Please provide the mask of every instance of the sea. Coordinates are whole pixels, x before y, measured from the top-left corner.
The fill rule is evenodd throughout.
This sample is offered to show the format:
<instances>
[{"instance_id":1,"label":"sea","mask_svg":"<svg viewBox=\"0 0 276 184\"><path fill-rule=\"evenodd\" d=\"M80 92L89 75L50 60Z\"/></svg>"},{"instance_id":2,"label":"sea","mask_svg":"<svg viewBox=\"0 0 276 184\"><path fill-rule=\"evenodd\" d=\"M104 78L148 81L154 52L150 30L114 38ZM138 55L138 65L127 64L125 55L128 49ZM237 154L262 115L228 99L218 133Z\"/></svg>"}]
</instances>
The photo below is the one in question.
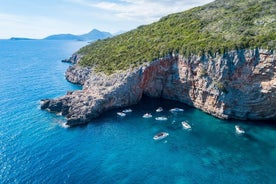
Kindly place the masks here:
<instances>
[{"instance_id":1,"label":"sea","mask_svg":"<svg viewBox=\"0 0 276 184\"><path fill-rule=\"evenodd\" d=\"M226 121L215 118L201 111L178 102L161 99L152 99L145 97L136 105L129 107L133 110L124 117L120 117L116 114L125 108L108 111L85 126L70 128L63 126L65 122L64 117L41 110L39 104L40 99L59 97L72 90L80 90L81 86L74 85L65 80L64 73L69 65L60 61L68 57L80 48L89 43L76 41L22 40L0 40L0 180L0 184L24 184L28 183L42 184L46 183L55 184L65 183L120 184L199 184L203 183L222 184L247 184L276 184L276 123L265 121ZM161 140L154 141L153 137L160 132L166 132L170 135ZM236 134L234 125L239 125L245 130L245 134ZM190 130L184 129L181 122L186 120L191 126ZM168 110L174 108L183 108L184 112L172 113ZM141 116L146 113L151 113L153 117L146 119ZM162 116L168 119L163 121L158 121L154 118ZM156 112L157 107L163 107L164 111Z\"/></svg>"}]
</instances>

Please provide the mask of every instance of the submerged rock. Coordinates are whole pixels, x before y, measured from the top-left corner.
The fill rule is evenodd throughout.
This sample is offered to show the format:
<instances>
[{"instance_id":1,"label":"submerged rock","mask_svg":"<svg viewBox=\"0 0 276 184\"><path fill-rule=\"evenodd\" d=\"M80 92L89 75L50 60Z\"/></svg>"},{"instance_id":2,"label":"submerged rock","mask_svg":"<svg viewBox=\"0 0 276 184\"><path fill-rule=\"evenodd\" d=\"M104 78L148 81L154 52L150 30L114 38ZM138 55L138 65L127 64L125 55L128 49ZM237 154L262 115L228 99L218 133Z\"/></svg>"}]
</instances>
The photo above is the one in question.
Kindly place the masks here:
<instances>
[{"instance_id":1,"label":"submerged rock","mask_svg":"<svg viewBox=\"0 0 276 184\"><path fill-rule=\"evenodd\" d=\"M72 82L83 86L82 90L71 92L64 96L56 99L50 99L42 100L41 109L47 109L52 112L61 112L67 119L67 124L71 126L85 124L105 111L110 109L132 105L138 103L142 96L159 97L179 101L200 109L219 118L227 119L231 118L244 120L249 119L255 120L268 119L276 119L276 100L275 53L264 50L242 50L234 51L219 55L192 56L188 58L181 56L171 56L154 61L147 65L141 66L131 70L121 72L108 76L104 74L95 73L92 69L79 67L77 64L68 68L66 74L66 78Z\"/></svg>"}]
</instances>

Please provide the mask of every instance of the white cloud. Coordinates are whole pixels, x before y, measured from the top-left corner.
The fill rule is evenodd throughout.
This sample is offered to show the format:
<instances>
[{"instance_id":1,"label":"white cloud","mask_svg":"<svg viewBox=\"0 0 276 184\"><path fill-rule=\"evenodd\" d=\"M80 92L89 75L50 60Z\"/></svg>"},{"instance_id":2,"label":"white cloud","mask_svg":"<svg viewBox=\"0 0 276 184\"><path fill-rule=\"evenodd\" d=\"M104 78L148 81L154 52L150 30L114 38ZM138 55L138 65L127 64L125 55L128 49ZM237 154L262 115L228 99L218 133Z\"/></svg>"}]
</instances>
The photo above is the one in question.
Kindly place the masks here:
<instances>
[{"instance_id":1,"label":"white cloud","mask_svg":"<svg viewBox=\"0 0 276 184\"><path fill-rule=\"evenodd\" d=\"M171 0L102 0L104 1L96 0L62 0L66 2L74 4L77 6L80 6L84 9L86 9L87 18L90 19L90 24L97 28L114 33L120 30L126 31L137 27L140 25L145 25L157 21L162 17L169 14L182 11L211 2L212 0L177 0L179 1ZM85 11L81 12L84 13Z\"/></svg>"},{"instance_id":2,"label":"white cloud","mask_svg":"<svg viewBox=\"0 0 276 184\"><path fill-rule=\"evenodd\" d=\"M113 17L122 20L130 20L140 22L142 21L146 23L149 23L157 20L163 16L168 14L186 10L195 6L198 6L212 1L210 0L195 0L191 1L183 0L179 1L165 0L158 0L160 1L152 0L125 0L121 0L116 2L110 1L92 2L88 0L73 0L73 1L95 8L105 11L113 15Z\"/></svg>"},{"instance_id":3,"label":"white cloud","mask_svg":"<svg viewBox=\"0 0 276 184\"><path fill-rule=\"evenodd\" d=\"M176 1L168 0L90 0L61 0L58 4L49 3L45 1L43 6L39 3L35 5L41 6L41 11L30 9L26 10L21 8L19 12L15 7L12 11L7 11L3 8L0 14L0 38L8 38L12 36L21 37L42 38L49 35L63 33L81 34L87 32L94 28L114 33L121 30L127 31L141 25L148 24L158 20L164 16L173 13L186 10L193 7L205 4L213 0L180 0Z\"/></svg>"},{"instance_id":4,"label":"white cloud","mask_svg":"<svg viewBox=\"0 0 276 184\"><path fill-rule=\"evenodd\" d=\"M98 0L62 0L64 1L72 3L77 6L81 6L89 11L85 12L90 14L91 21L96 28L100 29L114 33L120 30L124 30L126 31L138 27L139 25L143 25L151 23L157 21L162 17L169 14L178 12L182 11L211 2L212 0L189 0L191 1L183 0L177 0L179 1L171 0L106 0L102 1Z\"/></svg>"}]
</instances>

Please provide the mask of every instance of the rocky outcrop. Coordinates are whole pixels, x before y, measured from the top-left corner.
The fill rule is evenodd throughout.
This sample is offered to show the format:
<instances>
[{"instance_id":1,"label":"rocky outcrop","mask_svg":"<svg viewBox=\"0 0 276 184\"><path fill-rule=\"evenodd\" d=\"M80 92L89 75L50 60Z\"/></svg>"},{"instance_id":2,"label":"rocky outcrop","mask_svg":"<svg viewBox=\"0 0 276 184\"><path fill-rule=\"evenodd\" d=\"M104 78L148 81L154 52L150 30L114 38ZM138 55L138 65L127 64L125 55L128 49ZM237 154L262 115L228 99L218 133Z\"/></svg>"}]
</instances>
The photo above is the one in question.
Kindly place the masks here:
<instances>
[{"instance_id":1,"label":"rocky outcrop","mask_svg":"<svg viewBox=\"0 0 276 184\"><path fill-rule=\"evenodd\" d=\"M92 73L83 86L83 90L71 92L64 96L56 99L50 100L48 99L42 100L41 107L42 109L46 109L52 112L60 113L68 118L67 124L71 126L88 123L87 122L98 116L104 111L114 108L131 105L137 103L141 99L143 90L139 86L141 79L141 70L135 70L137 71L128 72L121 74L116 74L111 76L101 75L97 75L94 73ZM75 70L83 70L78 67L76 67ZM67 72L71 73L71 68Z\"/></svg>"},{"instance_id":2,"label":"rocky outcrop","mask_svg":"<svg viewBox=\"0 0 276 184\"><path fill-rule=\"evenodd\" d=\"M75 84L82 85L84 85L85 81L87 81L89 78L91 71L91 69L89 68L83 68L76 65L74 66L69 66L69 68L68 68L66 73L65 74L66 79L71 82Z\"/></svg>"},{"instance_id":3,"label":"rocky outcrop","mask_svg":"<svg viewBox=\"0 0 276 184\"><path fill-rule=\"evenodd\" d=\"M87 123L99 115L104 111L115 108L136 104L141 98L143 94L153 97L160 97L179 101L200 109L219 118L228 119L232 118L245 120L250 119L258 120L261 119L276 119L276 78L275 73L276 58L275 53L269 51L256 49L254 50L240 50L222 54L199 56L194 55L188 58L181 56L169 56L165 58L161 58L141 67L107 76L93 72L94 69L82 68L77 65L71 66L67 71L66 77L70 81L83 85L83 90L71 92L64 96L56 99L48 99L41 102L41 108L54 112L61 113L67 117L67 124L71 126Z\"/></svg>"},{"instance_id":4,"label":"rocky outcrop","mask_svg":"<svg viewBox=\"0 0 276 184\"><path fill-rule=\"evenodd\" d=\"M73 64L77 64L80 60L82 56L80 54L74 53L69 59L65 59L61 61L63 62Z\"/></svg>"}]
</instances>

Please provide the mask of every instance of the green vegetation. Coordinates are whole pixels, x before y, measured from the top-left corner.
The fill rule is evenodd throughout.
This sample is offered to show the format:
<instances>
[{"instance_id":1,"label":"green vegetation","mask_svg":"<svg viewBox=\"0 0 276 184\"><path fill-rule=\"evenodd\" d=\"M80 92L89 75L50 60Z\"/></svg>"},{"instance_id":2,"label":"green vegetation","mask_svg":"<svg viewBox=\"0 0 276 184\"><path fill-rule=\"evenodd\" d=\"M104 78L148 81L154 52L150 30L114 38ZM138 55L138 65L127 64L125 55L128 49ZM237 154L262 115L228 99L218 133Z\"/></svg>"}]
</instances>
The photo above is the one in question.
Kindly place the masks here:
<instances>
[{"instance_id":1,"label":"green vegetation","mask_svg":"<svg viewBox=\"0 0 276 184\"><path fill-rule=\"evenodd\" d=\"M216 81L215 84L216 86L219 90L225 92L223 93L228 93L228 92L225 87L223 83L219 82Z\"/></svg>"},{"instance_id":2,"label":"green vegetation","mask_svg":"<svg viewBox=\"0 0 276 184\"><path fill-rule=\"evenodd\" d=\"M223 53L233 49L248 48L256 48L256 47L275 50L276 44L276 0L217 0L215 2L183 12L169 15L160 19L160 21L153 23L149 25L141 26L134 30L114 37L103 40L99 40L77 51L84 56L79 65L86 66L95 67L96 71L110 74L116 71L134 67L161 57L174 53L182 54L188 57L192 54L204 54Z\"/></svg>"},{"instance_id":3,"label":"green vegetation","mask_svg":"<svg viewBox=\"0 0 276 184\"><path fill-rule=\"evenodd\" d=\"M203 68L200 72L200 77L206 76L208 74L206 70L204 69Z\"/></svg>"}]
</instances>

